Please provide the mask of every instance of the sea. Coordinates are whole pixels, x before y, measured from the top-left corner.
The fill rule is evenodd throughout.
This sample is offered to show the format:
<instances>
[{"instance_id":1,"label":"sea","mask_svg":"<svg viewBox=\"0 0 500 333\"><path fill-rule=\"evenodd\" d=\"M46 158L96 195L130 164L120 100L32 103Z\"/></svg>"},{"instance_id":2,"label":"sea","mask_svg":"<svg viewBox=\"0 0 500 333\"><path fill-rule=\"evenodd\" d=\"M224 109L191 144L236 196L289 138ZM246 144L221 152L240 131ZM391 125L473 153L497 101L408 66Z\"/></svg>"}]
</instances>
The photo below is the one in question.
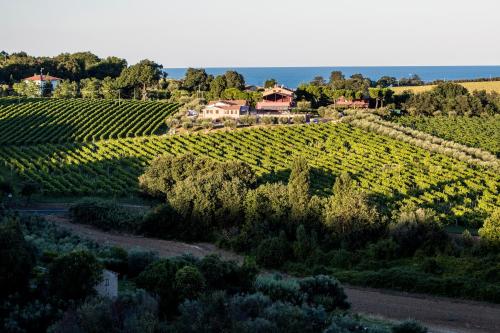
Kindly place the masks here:
<instances>
[{"instance_id":1,"label":"sea","mask_svg":"<svg viewBox=\"0 0 500 333\"><path fill-rule=\"evenodd\" d=\"M483 78L491 78L500 77L500 66L402 66L380 67L364 67L261 67L205 68L208 73L214 75L222 74L229 70L234 70L240 73L244 76L246 84L260 86L268 79L274 78L278 83L290 88L296 88L302 83L308 82L317 76L321 76L328 81L331 71L342 71L346 77L359 73L373 80L376 80L383 76L390 76L398 79L411 76L417 74L423 81L428 82L439 80L459 80ZM185 68L164 68L169 78L179 79L183 78L187 69Z\"/></svg>"}]
</instances>

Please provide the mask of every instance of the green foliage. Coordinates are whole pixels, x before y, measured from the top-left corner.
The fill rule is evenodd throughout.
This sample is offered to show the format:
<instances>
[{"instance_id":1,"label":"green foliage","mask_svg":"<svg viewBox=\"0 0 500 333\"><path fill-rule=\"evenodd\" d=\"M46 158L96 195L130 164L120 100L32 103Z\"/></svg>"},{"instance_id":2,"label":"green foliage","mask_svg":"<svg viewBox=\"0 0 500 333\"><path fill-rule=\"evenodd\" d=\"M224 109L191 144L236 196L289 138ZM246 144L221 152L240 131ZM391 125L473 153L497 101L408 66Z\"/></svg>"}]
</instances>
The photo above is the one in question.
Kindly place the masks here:
<instances>
[{"instance_id":1,"label":"green foliage","mask_svg":"<svg viewBox=\"0 0 500 333\"><path fill-rule=\"evenodd\" d=\"M430 91L426 91L418 94L412 95L409 98L404 104L405 109L412 115L425 115L429 116L435 114L436 112L451 115L465 115L470 116L484 113L489 114L496 114L499 110L498 102L500 98L496 93L487 94L486 92L477 92L470 94L462 85L450 82L437 84L438 85Z\"/></svg>"},{"instance_id":2,"label":"green foliage","mask_svg":"<svg viewBox=\"0 0 500 333\"><path fill-rule=\"evenodd\" d=\"M62 319L49 328L48 332L53 333L80 332L111 333L137 332L151 333L156 332L160 325L158 315L158 305L155 299L142 290L139 290L132 293L126 293L119 295L117 299L113 300L105 298L92 298L81 305L74 312L70 311L65 313Z\"/></svg>"},{"instance_id":3,"label":"green foliage","mask_svg":"<svg viewBox=\"0 0 500 333\"><path fill-rule=\"evenodd\" d=\"M86 224L92 225L105 230L118 230L122 231L135 232L140 229L140 224L142 217L134 211L121 206L115 201L96 198L84 198L72 205L69 210L69 213L75 223Z\"/></svg>"},{"instance_id":4,"label":"green foliage","mask_svg":"<svg viewBox=\"0 0 500 333\"><path fill-rule=\"evenodd\" d=\"M75 99L71 100L45 99L41 100L26 100L16 105L0 103L0 144L24 145L38 143L87 142L105 139L133 137L159 133L162 128L164 118L175 112L178 108L178 104L173 104L154 102L143 102L123 101L119 103L114 101ZM61 159L53 158L58 163L62 163Z\"/></svg>"},{"instance_id":5,"label":"green foliage","mask_svg":"<svg viewBox=\"0 0 500 333\"><path fill-rule=\"evenodd\" d=\"M200 90L201 91L208 91L210 88L210 84L212 77L208 75L204 69L188 68L186 72L185 77L182 83L182 87L187 90L192 92Z\"/></svg>"},{"instance_id":6,"label":"green foliage","mask_svg":"<svg viewBox=\"0 0 500 333\"><path fill-rule=\"evenodd\" d=\"M482 239L488 244L495 246L500 246L500 208L497 208L485 221L483 226L479 230L479 234Z\"/></svg>"},{"instance_id":7,"label":"green foliage","mask_svg":"<svg viewBox=\"0 0 500 333\"><path fill-rule=\"evenodd\" d=\"M419 323L413 320L408 320L395 325L392 329L392 333L427 333L428 330Z\"/></svg>"},{"instance_id":8,"label":"green foliage","mask_svg":"<svg viewBox=\"0 0 500 333\"><path fill-rule=\"evenodd\" d=\"M63 80L57 85L52 94L52 97L65 99L74 98L78 97L78 86L76 82L72 82L67 80Z\"/></svg>"},{"instance_id":9,"label":"green foliage","mask_svg":"<svg viewBox=\"0 0 500 333\"><path fill-rule=\"evenodd\" d=\"M282 266L290 257L290 249L286 237L283 233L279 236L281 237L276 237L265 239L261 242L257 248L256 253L256 262L263 267L268 268L278 268Z\"/></svg>"},{"instance_id":10,"label":"green foliage","mask_svg":"<svg viewBox=\"0 0 500 333\"><path fill-rule=\"evenodd\" d=\"M292 161L291 170L288 185L289 197L289 201L291 205L291 219L299 222L303 221L307 218L310 199L310 168L307 160L303 156L299 156Z\"/></svg>"},{"instance_id":11,"label":"green foliage","mask_svg":"<svg viewBox=\"0 0 500 333\"><path fill-rule=\"evenodd\" d=\"M35 263L31 248L24 238L19 221L13 219L0 217L0 296L2 297L19 292L26 291L31 274L32 269Z\"/></svg>"},{"instance_id":12,"label":"green foliage","mask_svg":"<svg viewBox=\"0 0 500 333\"><path fill-rule=\"evenodd\" d=\"M177 289L179 294L182 299L193 299L198 297L202 293L205 288L205 280L203 276L200 272L196 267L189 266L185 266L177 271L175 275L174 287Z\"/></svg>"},{"instance_id":13,"label":"green foliage","mask_svg":"<svg viewBox=\"0 0 500 333\"><path fill-rule=\"evenodd\" d=\"M327 227L338 240L346 243L347 246L358 246L370 239L380 226L380 218L375 208L370 206L364 194L356 189L356 184L347 173L342 173L336 180L333 189L333 195L327 201L324 212L324 221Z\"/></svg>"},{"instance_id":14,"label":"green foliage","mask_svg":"<svg viewBox=\"0 0 500 333\"><path fill-rule=\"evenodd\" d=\"M57 257L50 266L49 273L49 286L52 293L63 299L74 300L80 300L94 293L94 286L98 284L102 278L102 268L94 255L87 251L75 251Z\"/></svg>"},{"instance_id":15,"label":"green foliage","mask_svg":"<svg viewBox=\"0 0 500 333\"><path fill-rule=\"evenodd\" d=\"M400 124L434 135L447 140L451 140L471 147L481 148L489 151L500 157L500 117L496 116L490 117L445 117L437 116L433 117L413 116L405 116L394 119Z\"/></svg>"},{"instance_id":16,"label":"green foliage","mask_svg":"<svg viewBox=\"0 0 500 333\"><path fill-rule=\"evenodd\" d=\"M162 75L161 70L162 66L152 61L145 59L136 64L124 69L117 80L119 86L123 88L131 88L133 89L138 88L142 88L142 99L145 100L147 99L147 88L154 84L158 82Z\"/></svg>"}]
</instances>

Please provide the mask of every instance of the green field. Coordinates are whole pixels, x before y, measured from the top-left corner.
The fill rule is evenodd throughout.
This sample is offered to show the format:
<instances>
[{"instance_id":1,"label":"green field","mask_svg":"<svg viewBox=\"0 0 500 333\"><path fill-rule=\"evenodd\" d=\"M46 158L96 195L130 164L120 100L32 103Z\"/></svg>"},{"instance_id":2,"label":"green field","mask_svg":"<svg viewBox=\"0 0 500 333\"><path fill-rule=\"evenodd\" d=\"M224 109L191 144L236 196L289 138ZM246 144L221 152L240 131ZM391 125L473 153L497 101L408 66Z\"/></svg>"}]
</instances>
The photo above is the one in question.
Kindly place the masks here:
<instances>
[{"instance_id":1,"label":"green field","mask_svg":"<svg viewBox=\"0 0 500 333\"><path fill-rule=\"evenodd\" d=\"M0 163L19 174L40 184L44 193L52 195L111 195L126 196L136 193L138 189L137 178L154 157L164 154L178 155L190 152L220 160L239 160L247 163L259 174L261 181L287 181L289 172L289 165L295 154L306 155L313 169L312 181L315 191L320 194L329 194L335 176L344 171L350 172L370 195L371 199L387 209L392 209L407 201L413 201L419 205L435 209L444 221L477 224L499 205L498 189L500 178L494 169L478 167L378 134L372 133L344 123L331 124L282 126L205 134L197 134L162 137L156 136L120 139L85 143L48 144L15 146L4 146L0 148Z\"/></svg>"},{"instance_id":2,"label":"green field","mask_svg":"<svg viewBox=\"0 0 500 333\"><path fill-rule=\"evenodd\" d=\"M495 92L500 93L500 81L486 81L482 82L468 82L458 83L468 89L470 92L484 90L488 92ZM422 86L408 86L394 87L390 88L397 94L401 94L404 91L410 90L414 93L419 93L433 89L437 85L426 85Z\"/></svg>"},{"instance_id":3,"label":"green field","mask_svg":"<svg viewBox=\"0 0 500 333\"><path fill-rule=\"evenodd\" d=\"M472 147L481 148L500 156L500 116L486 117L428 117L406 116L395 119L399 124L419 130L444 139L454 141Z\"/></svg>"},{"instance_id":4,"label":"green field","mask_svg":"<svg viewBox=\"0 0 500 333\"><path fill-rule=\"evenodd\" d=\"M169 115L177 110L178 104L152 102L97 100L76 99L72 100L44 99L35 99L20 102L16 99L0 99L0 144L10 144L21 145L41 143L86 142L112 138L122 138L158 134L165 128L164 120Z\"/></svg>"}]
</instances>

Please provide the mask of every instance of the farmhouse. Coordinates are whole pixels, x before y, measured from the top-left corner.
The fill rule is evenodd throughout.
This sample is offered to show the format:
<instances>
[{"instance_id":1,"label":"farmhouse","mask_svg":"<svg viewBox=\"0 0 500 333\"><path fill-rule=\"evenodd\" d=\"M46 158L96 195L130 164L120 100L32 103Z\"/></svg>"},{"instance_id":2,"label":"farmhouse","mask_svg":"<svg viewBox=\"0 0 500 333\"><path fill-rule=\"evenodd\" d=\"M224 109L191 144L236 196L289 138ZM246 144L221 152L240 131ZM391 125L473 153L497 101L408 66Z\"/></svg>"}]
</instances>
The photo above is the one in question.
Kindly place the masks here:
<instances>
[{"instance_id":1,"label":"farmhouse","mask_svg":"<svg viewBox=\"0 0 500 333\"><path fill-rule=\"evenodd\" d=\"M210 103L202 109L201 116L204 118L214 119L226 117L234 118L238 118L243 115L248 115L250 108L248 102L245 100L220 100L208 102Z\"/></svg>"},{"instance_id":2,"label":"farmhouse","mask_svg":"<svg viewBox=\"0 0 500 333\"><path fill-rule=\"evenodd\" d=\"M362 99L353 99L349 100L344 97L345 96L340 96L335 102L335 106L341 107L352 108L368 108L369 104L368 100Z\"/></svg>"},{"instance_id":3,"label":"farmhouse","mask_svg":"<svg viewBox=\"0 0 500 333\"><path fill-rule=\"evenodd\" d=\"M263 93L263 100L257 103L256 107L257 111L289 111L295 105L294 98L294 93L293 91L282 86L276 86L271 88L266 89Z\"/></svg>"},{"instance_id":4,"label":"farmhouse","mask_svg":"<svg viewBox=\"0 0 500 333\"><path fill-rule=\"evenodd\" d=\"M52 89L55 89L61 80L62 79L53 76L47 75L39 75L35 74L32 76L24 79L23 81L27 83L29 82L33 82L38 85L38 86L47 84L49 81L52 86Z\"/></svg>"}]
</instances>

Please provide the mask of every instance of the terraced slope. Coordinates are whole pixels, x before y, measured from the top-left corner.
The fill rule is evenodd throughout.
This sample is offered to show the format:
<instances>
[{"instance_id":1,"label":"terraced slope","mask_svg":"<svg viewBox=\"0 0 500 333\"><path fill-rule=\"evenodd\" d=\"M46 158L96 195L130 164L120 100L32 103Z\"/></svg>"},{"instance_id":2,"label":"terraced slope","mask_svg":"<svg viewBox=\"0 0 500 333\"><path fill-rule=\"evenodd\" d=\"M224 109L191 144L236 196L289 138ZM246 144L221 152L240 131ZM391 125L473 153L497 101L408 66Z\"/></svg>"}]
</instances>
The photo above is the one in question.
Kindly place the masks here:
<instances>
[{"instance_id":1,"label":"terraced slope","mask_svg":"<svg viewBox=\"0 0 500 333\"><path fill-rule=\"evenodd\" d=\"M158 134L164 126L164 119L173 112L177 110L178 105L158 102L122 101L76 99L72 100L40 99L27 100L19 102L15 99L0 99L0 144L23 145L41 143L86 142L112 138L122 138Z\"/></svg>"},{"instance_id":2,"label":"terraced slope","mask_svg":"<svg viewBox=\"0 0 500 333\"><path fill-rule=\"evenodd\" d=\"M500 178L493 169L472 165L444 155L432 152L398 140L343 123L331 124L305 125L252 129L206 134L161 137L155 136L100 141L91 143L75 143L22 146L4 146L0 148L0 163L15 170L24 177L38 182L46 193L57 194L107 194L126 195L137 191L138 184L137 179L151 159L162 154L182 154L190 152L220 160L240 160L248 163L264 181L286 181L289 174L288 167L294 155L298 153L306 155L313 169L313 188L320 194L329 193L336 175L343 171L349 171L359 182L360 186L368 192L373 200L393 209L405 201L413 201L422 206L432 207L448 222L478 223L500 205L498 193Z\"/></svg>"},{"instance_id":3,"label":"terraced slope","mask_svg":"<svg viewBox=\"0 0 500 333\"><path fill-rule=\"evenodd\" d=\"M399 124L416 129L447 140L451 140L472 147L482 148L500 156L500 116L482 117L425 117L405 116L396 119Z\"/></svg>"}]
</instances>

